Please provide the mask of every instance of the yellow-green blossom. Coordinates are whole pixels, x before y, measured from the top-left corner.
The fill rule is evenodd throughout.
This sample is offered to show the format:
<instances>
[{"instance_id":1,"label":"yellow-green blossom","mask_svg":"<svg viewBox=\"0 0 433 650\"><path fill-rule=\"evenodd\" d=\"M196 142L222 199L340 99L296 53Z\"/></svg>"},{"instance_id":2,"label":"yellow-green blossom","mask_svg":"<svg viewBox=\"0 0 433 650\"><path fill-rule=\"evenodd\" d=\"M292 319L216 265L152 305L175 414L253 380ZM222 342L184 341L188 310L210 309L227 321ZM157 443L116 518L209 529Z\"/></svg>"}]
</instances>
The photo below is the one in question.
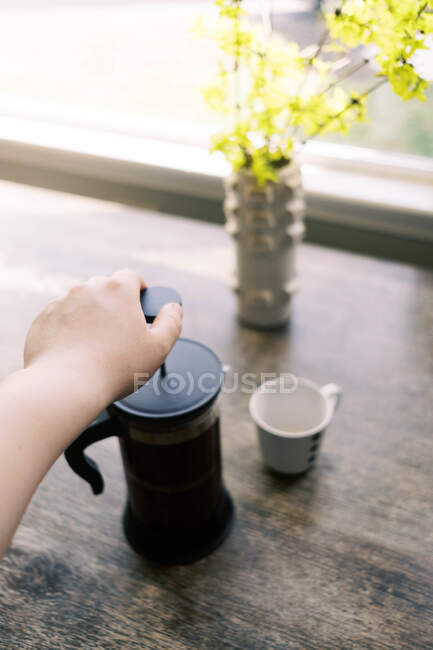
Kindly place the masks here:
<instances>
[{"instance_id":1,"label":"yellow-green blossom","mask_svg":"<svg viewBox=\"0 0 433 650\"><path fill-rule=\"evenodd\" d=\"M244 168L251 169L260 185L276 179L276 170L293 156L295 142L329 132L347 133L354 122L367 120L367 98L371 89L359 94L342 89L336 82L329 53L340 53L364 45L373 46L379 80L388 80L395 93L405 100L417 98L423 101L428 82L418 74L411 60L416 53L426 48L425 39L433 33L433 0L337 0L324 16L328 32L320 46L307 48L304 55L296 42L285 42L276 34L268 35L250 22L240 0L215 0L218 16L211 24L200 18L193 29L198 35L213 38L223 55L215 78L202 92L209 107L225 116L228 122L227 130L212 136L212 151L221 151L235 170Z\"/></svg>"}]
</instances>

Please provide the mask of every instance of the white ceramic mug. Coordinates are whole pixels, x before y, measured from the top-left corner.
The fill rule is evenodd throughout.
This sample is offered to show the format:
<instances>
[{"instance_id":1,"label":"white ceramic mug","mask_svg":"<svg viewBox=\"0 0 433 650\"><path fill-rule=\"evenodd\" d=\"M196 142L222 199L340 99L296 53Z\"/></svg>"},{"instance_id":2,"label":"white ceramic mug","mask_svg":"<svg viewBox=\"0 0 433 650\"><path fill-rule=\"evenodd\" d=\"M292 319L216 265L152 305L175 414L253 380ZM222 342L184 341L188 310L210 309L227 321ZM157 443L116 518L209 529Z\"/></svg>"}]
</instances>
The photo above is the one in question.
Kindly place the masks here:
<instances>
[{"instance_id":1,"label":"white ceramic mug","mask_svg":"<svg viewBox=\"0 0 433 650\"><path fill-rule=\"evenodd\" d=\"M286 474L300 474L313 465L317 456L324 433L339 403L342 391L338 385L330 384L320 387L311 381L287 374L264 383L255 391L250 400L250 413L257 427L260 446L265 464L275 471Z\"/></svg>"}]
</instances>

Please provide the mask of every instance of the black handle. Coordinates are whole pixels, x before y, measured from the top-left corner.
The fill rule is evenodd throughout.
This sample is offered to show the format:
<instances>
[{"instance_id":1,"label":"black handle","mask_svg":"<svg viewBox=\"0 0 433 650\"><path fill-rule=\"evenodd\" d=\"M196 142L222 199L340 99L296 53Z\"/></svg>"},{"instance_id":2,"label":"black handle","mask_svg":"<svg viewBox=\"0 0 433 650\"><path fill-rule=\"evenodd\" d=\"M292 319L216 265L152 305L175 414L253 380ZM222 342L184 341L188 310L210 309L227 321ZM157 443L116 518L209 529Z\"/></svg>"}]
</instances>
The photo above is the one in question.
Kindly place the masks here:
<instances>
[{"instance_id":1,"label":"black handle","mask_svg":"<svg viewBox=\"0 0 433 650\"><path fill-rule=\"evenodd\" d=\"M114 427L108 411L104 410L98 417L65 451L65 457L72 470L89 483L95 495L102 493L104 488L104 483L102 475L96 462L91 459L84 453L84 449L91 444L111 436L121 436L119 432L114 430Z\"/></svg>"}]
</instances>

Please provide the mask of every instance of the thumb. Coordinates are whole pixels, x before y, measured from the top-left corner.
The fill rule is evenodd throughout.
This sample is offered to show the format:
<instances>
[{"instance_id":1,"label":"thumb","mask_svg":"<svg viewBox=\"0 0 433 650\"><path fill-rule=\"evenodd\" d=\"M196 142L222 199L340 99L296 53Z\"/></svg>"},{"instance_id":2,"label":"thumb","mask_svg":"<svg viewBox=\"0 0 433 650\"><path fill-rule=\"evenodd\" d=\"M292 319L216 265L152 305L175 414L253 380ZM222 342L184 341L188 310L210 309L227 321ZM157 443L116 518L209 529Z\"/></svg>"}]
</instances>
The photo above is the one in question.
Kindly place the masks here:
<instances>
[{"instance_id":1,"label":"thumb","mask_svg":"<svg viewBox=\"0 0 433 650\"><path fill-rule=\"evenodd\" d=\"M183 309L178 303L168 303L162 307L152 325L150 331L156 345L156 348L161 351L161 363L162 363L176 342L180 335L182 327Z\"/></svg>"}]
</instances>

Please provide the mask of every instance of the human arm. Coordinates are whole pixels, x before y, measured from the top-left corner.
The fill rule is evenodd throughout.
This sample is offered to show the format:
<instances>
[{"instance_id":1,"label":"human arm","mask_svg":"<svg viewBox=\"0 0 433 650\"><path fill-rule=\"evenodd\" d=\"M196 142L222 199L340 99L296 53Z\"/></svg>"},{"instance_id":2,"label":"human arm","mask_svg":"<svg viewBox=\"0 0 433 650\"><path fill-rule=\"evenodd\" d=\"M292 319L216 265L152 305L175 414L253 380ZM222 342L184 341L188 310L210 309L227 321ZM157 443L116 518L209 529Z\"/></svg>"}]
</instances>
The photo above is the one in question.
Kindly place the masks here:
<instances>
[{"instance_id":1,"label":"human arm","mask_svg":"<svg viewBox=\"0 0 433 650\"><path fill-rule=\"evenodd\" d=\"M97 416L112 401L133 391L135 373L153 374L163 361L180 334L182 311L178 305L171 304L164 307L151 327L147 327L139 301L140 290L146 287L135 271L123 270L110 277L98 277L74 288L65 296L48 304L32 325L27 336L24 353L24 368L12 374L0 384L0 559L5 552L14 532L34 492L47 471L63 451Z\"/></svg>"}]
</instances>

